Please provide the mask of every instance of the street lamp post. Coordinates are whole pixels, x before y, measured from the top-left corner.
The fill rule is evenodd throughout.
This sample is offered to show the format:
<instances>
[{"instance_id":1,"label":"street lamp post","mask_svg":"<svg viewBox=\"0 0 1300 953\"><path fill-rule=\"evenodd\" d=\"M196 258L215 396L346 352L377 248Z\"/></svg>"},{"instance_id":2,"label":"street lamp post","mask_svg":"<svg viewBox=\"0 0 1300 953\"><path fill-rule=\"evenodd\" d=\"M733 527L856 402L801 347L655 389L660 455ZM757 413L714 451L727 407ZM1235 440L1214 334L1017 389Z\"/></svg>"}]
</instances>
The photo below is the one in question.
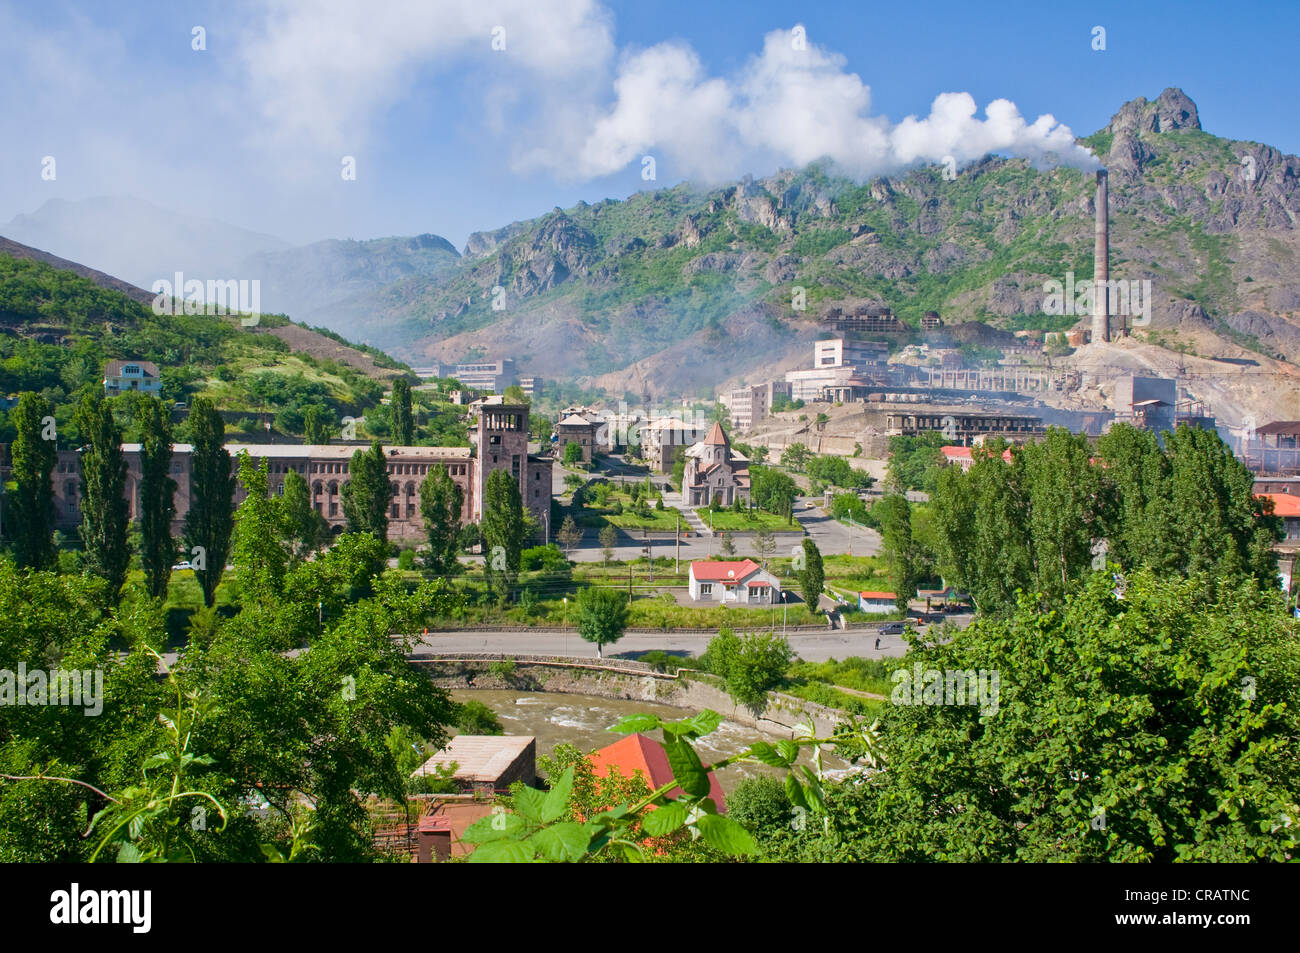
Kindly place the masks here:
<instances>
[{"instance_id":1,"label":"street lamp post","mask_svg":"<svg viewBox=\"0 0 1300 953\"><path fill-rule=\"evenodd\" d=\"M563 599L563 629L565 641L565 653L567 657L567 595Z\"/></svg>"}]
</instances>

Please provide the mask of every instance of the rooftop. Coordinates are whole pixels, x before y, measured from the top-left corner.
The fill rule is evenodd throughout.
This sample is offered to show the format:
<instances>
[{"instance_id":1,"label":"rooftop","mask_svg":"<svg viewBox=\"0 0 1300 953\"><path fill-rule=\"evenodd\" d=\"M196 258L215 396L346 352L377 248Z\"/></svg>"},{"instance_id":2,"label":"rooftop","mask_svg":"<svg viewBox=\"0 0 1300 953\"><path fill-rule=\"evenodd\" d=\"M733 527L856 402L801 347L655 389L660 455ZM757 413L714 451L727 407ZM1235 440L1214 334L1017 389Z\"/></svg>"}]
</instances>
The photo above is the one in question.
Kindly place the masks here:
<instances>
[{"instance_id":1,"label":"rooftop","mask_svg":"<svg viewBox=\"0 0 1300 953\"><path fill-rule=\"evenodd\" d=\"M636 733L627 736L612 744L592 753L588 757L597 775L607 775L614 769L627 778L631 778L639 770L652 790L672 781L674 776L663 745L643 734ZM726 808L722 789L714 773L711 769L708 774L710 786L709 797L713 799L719 813L725 813ZM684 793L680 787L669 792L668 797L678 797Z\"/></svg>"},{"instance_id":2,"label":"rooftop","mask_svg":"<svg viewBox=\"0 0 1300 953\"><path fill-rule=\"evenodd\" d=\"M496 736L458 735L446 747L428 759L421 768L412 773L413 778L423 773L430 773L437 767L443 767L455 762L458 766L453 778L459 780L486 782L496 782L535 742L534 736Z\"/></svg>"},{"instance_id":3,"label":"rooftop","mask_svg":"<svg viewBox=\"0 0 1300 953\"><path fill-rule=\"evenodd\" d=\"M233 457L244 451L251 457L259 458L264 457L297 459L322 458L350 460L355 452L368 450L367 446L355 445L258 444L241 444L231 443L224 446ZM469 459L472 454L472 447L422 447L384 446L383 450L386 458L401 461L422 461L430 459ZM190 444L179 443L173 445L173 453L184 454L192 452L193 448ZM126 453L139 453L142 446L138 443L123 443L122 450Z\"/></svg>"},{"instance_id":4,"label":"rooftop","mask_svg":"<svg viewBox=\"0 0 1300 953\"><path fill-rule=\"evenodd\" d=\"M742 579L761 567L749 558L741 561L712 561L704 560L691 562L691 572L696 580L709 581L725 581Z\"/></svg>"}]
</instances>

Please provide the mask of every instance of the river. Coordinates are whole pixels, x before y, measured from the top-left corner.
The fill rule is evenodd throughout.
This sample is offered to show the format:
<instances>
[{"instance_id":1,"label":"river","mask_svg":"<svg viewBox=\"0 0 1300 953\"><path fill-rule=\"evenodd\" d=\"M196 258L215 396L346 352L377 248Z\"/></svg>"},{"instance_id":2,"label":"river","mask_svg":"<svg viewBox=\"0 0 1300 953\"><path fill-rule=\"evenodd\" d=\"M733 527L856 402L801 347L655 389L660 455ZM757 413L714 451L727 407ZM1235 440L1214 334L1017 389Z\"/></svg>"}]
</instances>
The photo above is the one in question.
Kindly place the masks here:
<instances>
[{"instance_id":1,"label":"river","mask_svg":"<svg viewBox=\"0 0 1300 953\"><path fill-rule=\"evenodd\" d=\"M494 710L507 734L535 736L537 755L549 755L555 746L562 743L572 744L586 753L616 742L623 735L605 730L627 715L638 713L655 714L668 721L687 717L693 712L650 702L561 693L523 693L506 690L459 690L449 692L457 702L478 701ZM754 741L775 739L755 729L725 719L716 731L698 740L695 746L703 761L707 763L738 752ZM724 793L729 794L742 778L761 774L780 775L780 770L762 765L741 764L725 768L717 774ZM845 762L825 755L822 762L826 768L842 768ZM650 736L662 742L662 734L656 730ZM811 764L811 756L805 755L800 761Z\"/></svg>"}]
</instances>

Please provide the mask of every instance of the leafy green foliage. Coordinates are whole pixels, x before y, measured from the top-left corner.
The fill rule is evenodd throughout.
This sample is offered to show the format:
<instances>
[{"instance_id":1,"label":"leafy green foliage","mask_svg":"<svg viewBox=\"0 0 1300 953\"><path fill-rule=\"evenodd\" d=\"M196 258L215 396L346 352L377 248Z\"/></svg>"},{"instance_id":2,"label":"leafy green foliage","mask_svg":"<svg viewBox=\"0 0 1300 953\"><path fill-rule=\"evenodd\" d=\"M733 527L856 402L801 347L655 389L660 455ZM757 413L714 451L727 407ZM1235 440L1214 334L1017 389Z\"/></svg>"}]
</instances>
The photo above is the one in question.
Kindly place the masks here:
<instances>
[{"instance_id":1,"label":"leafy green foliage","mask_svg":"<svg viewBox=\"0 0 1300 953\"><path fill-rule=\"evenodd\" d=\"M825 580L825 573L821 553L811 538L806 538L802 541L803 557L803 567L797 571L802 598L810 611L817 611Z\"/></svg>"},{"instance_id":2,"label":"leafy green foliage","mask_svg":"<svg viewBox=\"0 0 1300 953\"><path fill-rule=\"evenodd\" d=\"M463 499L463 492L450 476L445 466L438 465L431 468L420 488L420 505L429 546L426 558L428 568L434 573L446 576L453 574L460 568L457 557Z\"/></svg>"},{"instance_id":3,"label":"leafy green foliage","mask_svg":"<svg viewBox=\"0 0 1300 953\"><path fill-rule=\"evenodd\" d=\"M195 399L188 420L189 439L192 446L191 456L190 505L185 518L184 538L188 556L202 562L203 567L194 570L203 591L204 604L210 608L214 603L216 590L224 570L233 530L233 503L236 475L232 470L230 455L224 446L225 427L221 417L210 401Z\"/></svg>"},{"instance_id":4,"label":"leafy green foliage","mask_svg":"<svg viewBox=\"0 0 1300 953\"><path fill-rule=\"evenodd\" d=\"M579 635L586 641L594 643L597 647L598 656L603 655L603 646L614 643L621 638L627 623L628 608L626 595L615 589L590 587L580 591L577 600L578 619L577 624Z\"/></svg>"},{"instance_id":5,"label":"leafy green foliage","mask_svg":"<svg viewBox=\"0 0 1300 953\"><path fill-rule=\"evenodd\" d=\"M177 547L171 535L171 525L176 511L175 494L178 484L170 476L173 442L169 416L158 398L147 397L141 409L141 436L139 500L140 554L147 590L154 599L165 596Z\"/></svg>"},{"instance_id":6,"label":"leafy green foliage","mask_svg":"<svg viewBox=\"0 0 1300 953\"><path fill-rule=\"evenodd\" d=\"M752 633L738 638L730 628L722 628L717 636L711 640L704 656L709 671L723 679L725 690L736 703L758 712L766 708L768 692L780 686L785 680L793 654L787 641L780 635Z\"/></svg>"},{"instance_id":7,"label":"leafy green foliage","mask_svg":"<svg viewBox=\"0 0 1300 953\"><path fill-rule=\"evenodd\" d=\"M379 540L387 540L390 501L393 495L387 471L387 465L382 446L378 440L374 440L367 451L356 450L349 466L349 478L340 489L348 533L367 533Z\"/></svg>"},{"instance_id":8,"label":"leafy green foliage","mask_svg":"<svg viewBox=\"0 0 1300 953\"><path fill-rule=\"evenodd\" d=\"M77 425L87 444L81 455L81 507L82 517L81 536L88 570L106 580L108 599L115 601L125 581L130 557L127 544L128 505L125 492L127 467L121 446L121 433L113 419L111 408L101 395L86 393L77 410Z\"/></svg>"}]
</instances>

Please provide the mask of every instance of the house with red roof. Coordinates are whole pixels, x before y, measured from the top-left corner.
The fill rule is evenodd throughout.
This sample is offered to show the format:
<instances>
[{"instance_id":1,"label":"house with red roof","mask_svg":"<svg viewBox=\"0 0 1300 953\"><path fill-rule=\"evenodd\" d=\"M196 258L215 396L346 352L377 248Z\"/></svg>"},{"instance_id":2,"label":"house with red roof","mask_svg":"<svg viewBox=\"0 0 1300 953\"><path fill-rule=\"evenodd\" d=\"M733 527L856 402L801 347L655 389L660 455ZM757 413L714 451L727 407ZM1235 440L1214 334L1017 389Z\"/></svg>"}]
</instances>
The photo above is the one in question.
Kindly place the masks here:
<instances>
[{"instance_id":1,"label":"house with red roof","mask_svg":"<svg viewBox=\"0 0 1300 953\"><path fill-rule=\"evenodd\" d=\"M751 559L736 561L699 560L691 562L689 569L689 589L691 598L696 601L750 605L769 605L779 601L781 590L780 579Z\"/></svg>"},{"instance_id":2,"label":"house with red roof","mask_svg":"<svg viewBox=\"0 0 1300 953\"><path fill-rule=\"evenodd\" d=\"M894 592L877 591L865 591L859 593L859 609L865 613L886 614L897 610L896 600L897 598Z\"/></svg>"},{"instance_id":3,"label":"house with red roof","mask_svg":"<svg viewBox=\"0 0 1300 953\"><path fill-rule=\"evenodd\" d=\"M1284 543L1291 543L1300 542L1300 496L1287 493L1268 493L1266 494L1256 494L1258 498L1272 500L1274 508L1274 514L1282 519L1284 526Z\"/></svg>"},{"instance_id":4,"label":"house with red roof","mask_svg":"<svg viewBox=\"0 0 1300 953\"><path fill-rule=\"evenodd\" d=\"M597 776L607 776L613 771L617 771L624 777L630 779L640 770L651 790L655 790L673 780L674 776L663 745L640 732L625 737L587 756ZM709 796L713 801L719 813L725 813L726 807L723 792L714 772L710 770L708 774L710 786ZM675 799L685 793L678 787L671 790L668 796Z\"/></svg>"},{"instance_id":5,"label":"house with red roof","mask_svg":"<svg viewBox=\"0 0 1300 953\"><path fill-rule=\"evenodd\" d=\"M944 446L939 449L945 463L949 465L958 465L964 472L969 470L973 463L972 448L961 446ZM1010 449L1003 451L1002 458L1009 464L1012 459Z\"/></svg>"}]
</instances>

